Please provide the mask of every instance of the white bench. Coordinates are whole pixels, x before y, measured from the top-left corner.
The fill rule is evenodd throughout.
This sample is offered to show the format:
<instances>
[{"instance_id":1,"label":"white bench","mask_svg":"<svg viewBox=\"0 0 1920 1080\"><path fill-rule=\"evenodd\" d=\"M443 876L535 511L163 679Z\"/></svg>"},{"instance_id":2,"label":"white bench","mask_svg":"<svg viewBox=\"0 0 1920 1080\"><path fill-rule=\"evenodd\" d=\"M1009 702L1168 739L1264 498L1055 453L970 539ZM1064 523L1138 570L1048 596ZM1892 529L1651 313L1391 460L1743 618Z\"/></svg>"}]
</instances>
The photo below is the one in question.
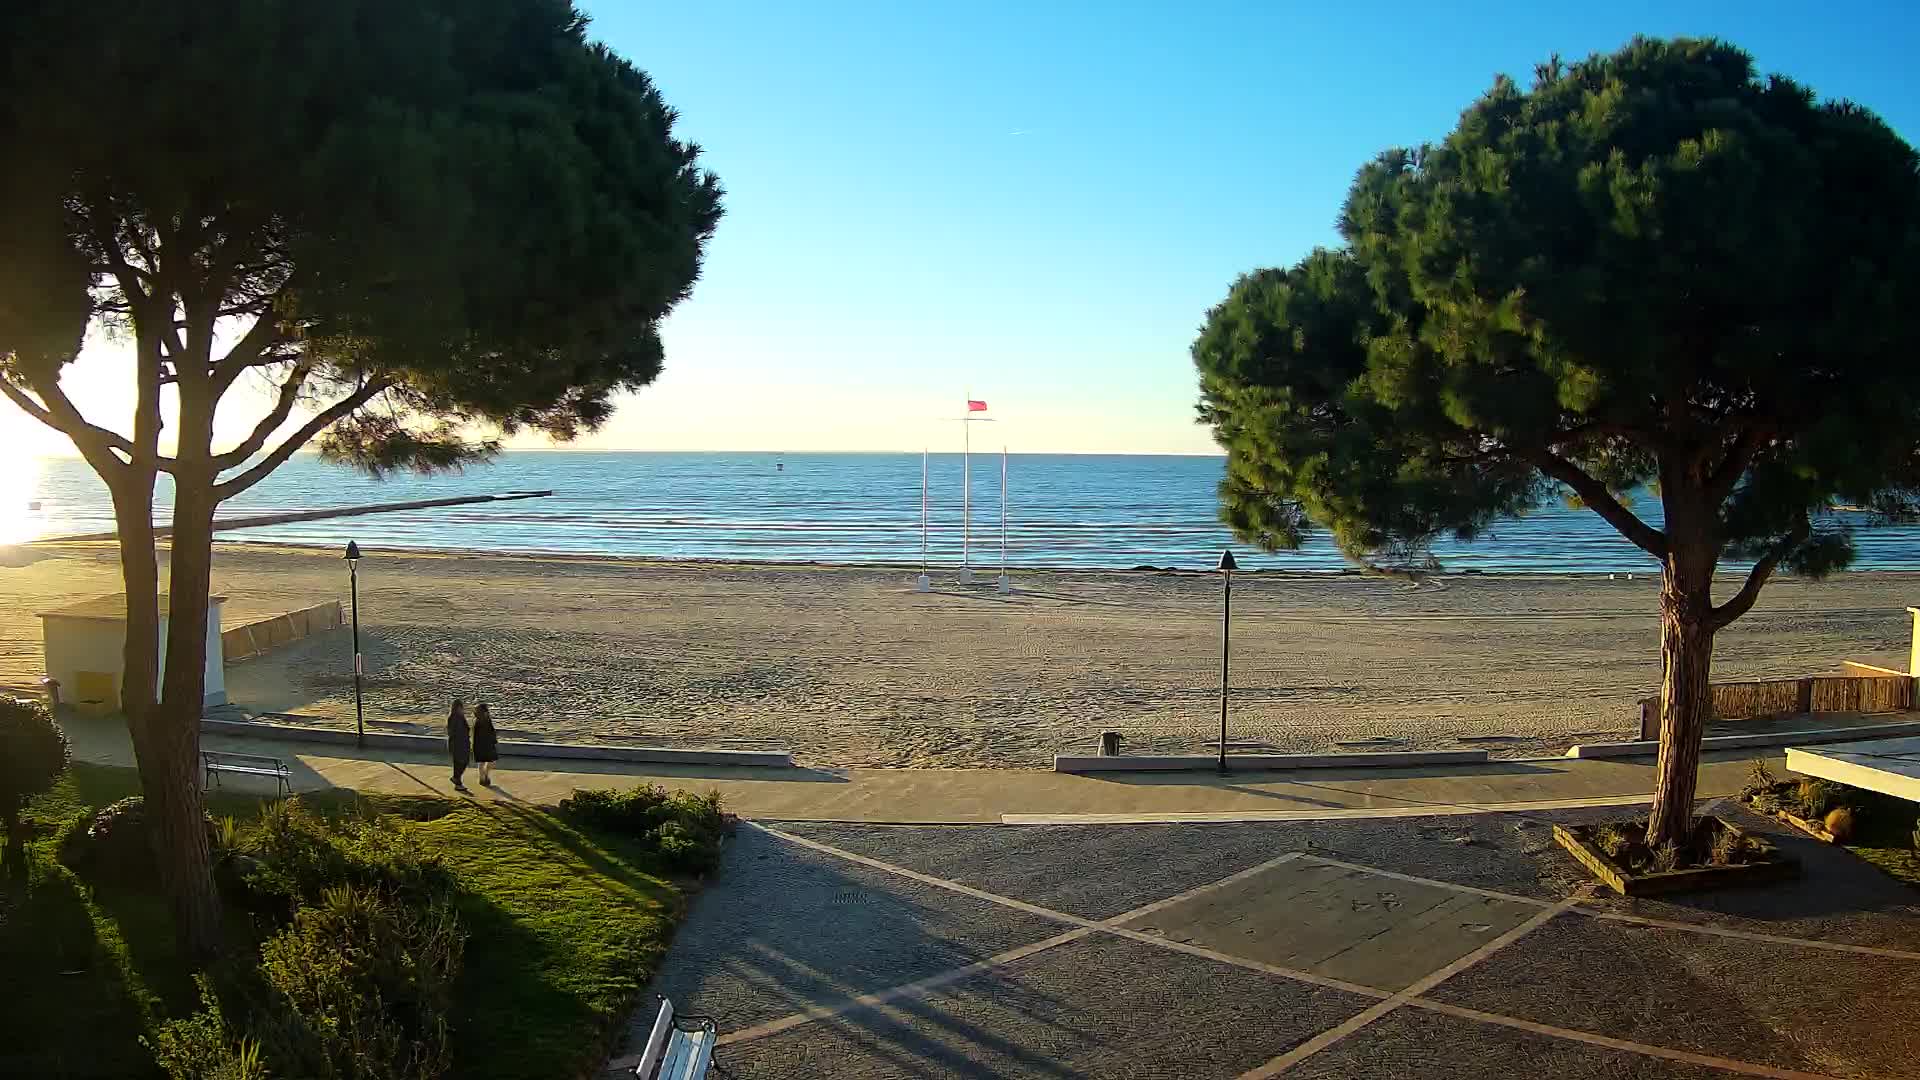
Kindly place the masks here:
<instances>
[{"instance_id":1,"label":"white bench","mask_svg":"<svg viewBox=\"0 0 1920 1080\"><path fill-rule=\"evenodd\" d=\"M709 1017L676 1016L671 1001L663 998L653 1027L634 1073L637 1080L703 1080L711 1065L718 1030Z\"/></svg>"},{"instance_id":2,"label":"white bench","mask_svg":"<svg viewBox=\"0 0 1920 1080\"><path fill-rule=\"evenodd\" d=\"M290 794L290 769L283 760L265 756L207 751L202 753L204 774L203 789L209 782L218 786L220 774L227 773L272 777L276 783L276 794Z\"/></svg>"}]
</instances>

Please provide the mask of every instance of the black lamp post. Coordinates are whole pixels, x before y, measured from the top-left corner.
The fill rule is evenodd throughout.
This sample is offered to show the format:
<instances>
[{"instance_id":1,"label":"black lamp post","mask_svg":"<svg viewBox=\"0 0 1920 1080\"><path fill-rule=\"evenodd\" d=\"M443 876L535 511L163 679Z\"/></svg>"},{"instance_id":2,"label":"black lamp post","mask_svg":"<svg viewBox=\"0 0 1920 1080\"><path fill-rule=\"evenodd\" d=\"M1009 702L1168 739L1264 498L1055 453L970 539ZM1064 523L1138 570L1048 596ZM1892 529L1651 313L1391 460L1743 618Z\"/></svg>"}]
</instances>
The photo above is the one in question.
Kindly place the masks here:
<instances>
[{"instance_id":1,"label":"black lamp post","mask_svg":"<svg viewBox=\"0 0 1920 1080\"><path fill-rule=\"evenodd\" d=\"M1228 772L1226 755L1227 737L1229 670L1230 650L1229 646L1230 632L1231 576L1237 564L1230 550L1223 550L1217 565L1223 577L1222 656L1220 704L1219 773L1224 776Z\"/></svg>"},{"instance_id":2,"label":"black lamp post","mask_svg":"<svg viewBox=\"0 0 1920 1080\"><path fill-rule=\"evenodd\" d=\"M350 570L351 607L356 713L356 747L364 750L364 714L362 693L363 661L360 647L357 590L357 563L362 556L356 542L350 541L346 549L345 557Z\"/></svg>"}]
</instances>

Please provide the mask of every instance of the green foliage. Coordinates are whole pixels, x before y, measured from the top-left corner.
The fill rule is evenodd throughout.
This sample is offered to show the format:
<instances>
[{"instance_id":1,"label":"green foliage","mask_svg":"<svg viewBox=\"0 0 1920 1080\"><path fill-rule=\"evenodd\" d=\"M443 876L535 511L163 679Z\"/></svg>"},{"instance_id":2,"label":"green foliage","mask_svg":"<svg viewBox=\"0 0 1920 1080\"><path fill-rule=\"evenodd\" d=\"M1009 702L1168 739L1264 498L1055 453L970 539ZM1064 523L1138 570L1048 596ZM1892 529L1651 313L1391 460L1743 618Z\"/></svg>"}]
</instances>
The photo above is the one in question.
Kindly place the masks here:
<instances>
[{"instance_id":1,"label":"green foliage","mask_svg":"<svg viewBox=\"0 0 1920 1080\"><path fill-rule=\"evenodd\" d=\"M15 844L20 814L30 799L49 790L68 768L70 750L67 738L46 707L37 701L0 696L0 823L6 830L0 841Z\"/></svg>"},{"instance_id":2,"label":"green foliage","mask_svg":"<svg viewBox=\"0 0 1920 1080\"><path fill-rule=\"evenodd\" d=\"M1750 797L1762 793L1771 792L1778 783L1778 778L1773 774L1764 758L1753 758L1749 765L1747 783L1743 790L1742 794Z\"/></svg>"},{"instance_id":3,"label":"green foliage","mask_svg":"<svg viewBox=\"0 0 1920 1080\"><path fill-rule=\"evenodd\" d=\"M61 856L64 862L87 879L94 881L108 880L123 883L150 883L156 871L146 802L143 796L134 795L120 799L72 823L63 838ZM211 838L217 830L209 818L207 826Z\"/></svg>"},{"instance_id":4,"label":"green foliage","mask_svg":"<svg viewBox=\"0 0 1920 1080\"><path fill-rule=\"evenodd\" d=\"M1748 55L1716 40L1637 40L1616 53L1542 65L1529 89L1502 76L1440 144L1386 151L1359 171L1339 220L1345 246L1242 277L1209 315L1192 350L1201 381L1200 413L1229 453L1221 515L1241 537L1270 548L1294 547L1316 522L1353 558L1419 565L1432 538L1473 535L1568 491L1657 558L1682 548L1692 587L1705 587L1718 557L1740 557L1816 575L1844 566L1852 553L1846 531L1821 516L1830 501L1896 506L1919 485L1920 367L1907 362L1904 327L1920 299L1920 185L1914 150L1874 115L1850 103L1821 102L1790 79L1758 76ZM1637 519L1623 496L1656 485L1668 532Z\"/></svg>"},{"instance_id":5,"label":"green foliage","mask_svg":"<svg viewBox=\"0 0 1920 1080\"><path fill-rule=\"evenodd\" d=\"M289 1023L259 965L261 942L293 931L295 915L286 894L323 898L329 882L379 894L414 913L450 906L470 939L451 989L451 1075L467 1080L558 1080L586 1075L605 1061L633 1003L658 963L682 906L651 841L576 825L532 807L332 791L290 800L294 813L248 798L215 799L215 813L232 814L238 833L222 866L230 901L231 962L211 970L198 991L169 921L167 903L146 880L84 882L54 858L56 843L29 844L31 875L22 905L0 912L0 993L15 1030L35 1032L34 1040L0 1039L0 1075L151 1076L155 1059L180 1076L236 1078L262 1067L279 1079L326 1075L309 1036ZM28 818L63 834L100 805L138 789L131 770L80 764L28 809ZM255 875L282 884L271 894L248 883ZM342 856L311 847L317 835ZM310 1055L290 1067L289 1049Z\"/></svg>"},{"instance_id":6,"label":"green foliage","mask_svg":"<svg viewBox=\"0 0 1920 1080\"><path fill-rule=\"evenodd\" d=\"M1819 821L1837 804L1841 796L1841 788L1833 783L1818 779L1809 778L1800 780L1795 789L1795 797L1798 803L1800 816L1809 821Z\"/></svg>"},{"instance_id":7,"label":"green foliage","mask_svg":"<svg viewBox=\"0 0 1920 1080\"><path fill-rule=\"evenodd\" d=\"M1595 828L1592 835L1594 844L1604 853L1617 861L1627 854L1633 843L1633 837L1619 823L1605 822Z\"/></svg>"},{"instance_id":8,"label":"green foliage","mask_svg":"<svg viewBox=\"0 0 1920 1080\"><path fill-rule=\"evenodd\" d=\"M302 906L319 902L327 892L345 886L385 892L420 904L445 899L453 890L453 879L438 856L428 850L420 838L384 816L352 815L326 820L291 799L263 808L258 826L236 850L245 859L239 881L245 906L278 911L288 916Z\"/></svg>"},{"instance_id":9,"label":"green foliage","mask_svg":"<svg viewBox=\"0 0 1920 1080\"><path fill-rule=\"evenodd\" d=\"M732 825L716 791L701 795L683 791L670 791L658 785L647 785L624 791L605 789L579 790L559 804L560 814L582 826L634 837L653 850L668 868L685 872L708 872L718 865L721 846Z\"/></svg>"},{"instance_id":10,"label":"green foliage","mask_svg":"<svg viewBox=\"0 0 1920 1080\"><path fill-rule=\"evenodd\" d=\"M1678 845L1666 842L1653 849L1646 869L1651 873L1665 873L1678 869L1682 863L1682 852Z\"/></svg>"}]
</instances>

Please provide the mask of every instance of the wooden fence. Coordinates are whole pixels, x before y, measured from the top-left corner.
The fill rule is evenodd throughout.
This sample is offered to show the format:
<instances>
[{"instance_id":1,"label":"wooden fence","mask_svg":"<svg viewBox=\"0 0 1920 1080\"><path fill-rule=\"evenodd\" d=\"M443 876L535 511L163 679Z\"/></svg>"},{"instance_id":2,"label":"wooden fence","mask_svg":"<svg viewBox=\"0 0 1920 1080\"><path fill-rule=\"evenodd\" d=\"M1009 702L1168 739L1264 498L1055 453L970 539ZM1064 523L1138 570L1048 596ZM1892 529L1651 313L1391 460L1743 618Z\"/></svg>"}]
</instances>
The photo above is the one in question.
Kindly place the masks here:
<instances>
[{"instance_id":1,"label":"wooden fence","mask_svg":"<svg viewBox=\"0 0 1920 1080\"><path fill-rule=\"evenodd\" d=\"M222 634L224 660L229 662L259 655L314 634L336 629L342 625L342 606L337 600L259 620L252 623L226 630Z\"/></svg>"},{"instance_id":2,"label":"wooden fence","mask_svg":"<svg viewBox=\"0 0 1920 1080\"><path fill-rule=\"evenodd\" d=\"M1755 719L1790 714L1836 712L1878 713L1915 709L1915 678L1902 674L1891 673L1883 675L1848 675L1717 683L1712 686L1713 716L1717 719ZM1660 700L1657 696L1642 701L1642 739L1657 738Z\"/></svg>"}]
</instances>

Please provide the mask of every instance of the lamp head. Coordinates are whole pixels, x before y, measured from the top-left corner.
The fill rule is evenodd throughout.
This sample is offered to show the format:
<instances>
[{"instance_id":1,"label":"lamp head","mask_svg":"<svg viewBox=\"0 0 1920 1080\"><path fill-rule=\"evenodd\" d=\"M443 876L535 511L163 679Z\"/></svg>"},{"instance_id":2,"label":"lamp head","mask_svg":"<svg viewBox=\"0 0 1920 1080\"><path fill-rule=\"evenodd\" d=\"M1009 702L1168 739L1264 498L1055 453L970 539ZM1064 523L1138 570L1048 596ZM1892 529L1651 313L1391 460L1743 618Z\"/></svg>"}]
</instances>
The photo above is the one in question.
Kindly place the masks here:
<instances>
[{"instance_id":1,"label":"lamp head","mask_svg":"<svg viewBox=\"0 0 1920 1080\"><path fill-rule=\"evenodd\" d=\"M1216 569L1224 573L1230 573L1238 568L1237 563L1230 549L1223 551L1218 562Z\"/></svg>"},{"instance_id":2,"label":"lamp head","mask_svg":"<svg viewBox=\"0 0 1920 1080\"><path fill-rule=\"evenodd\" d=\"M361 559L362 555L357 543L353 541L349 541L346 549L345 556L346 561L353 563Z\"/></svg>"}]
</instances>

